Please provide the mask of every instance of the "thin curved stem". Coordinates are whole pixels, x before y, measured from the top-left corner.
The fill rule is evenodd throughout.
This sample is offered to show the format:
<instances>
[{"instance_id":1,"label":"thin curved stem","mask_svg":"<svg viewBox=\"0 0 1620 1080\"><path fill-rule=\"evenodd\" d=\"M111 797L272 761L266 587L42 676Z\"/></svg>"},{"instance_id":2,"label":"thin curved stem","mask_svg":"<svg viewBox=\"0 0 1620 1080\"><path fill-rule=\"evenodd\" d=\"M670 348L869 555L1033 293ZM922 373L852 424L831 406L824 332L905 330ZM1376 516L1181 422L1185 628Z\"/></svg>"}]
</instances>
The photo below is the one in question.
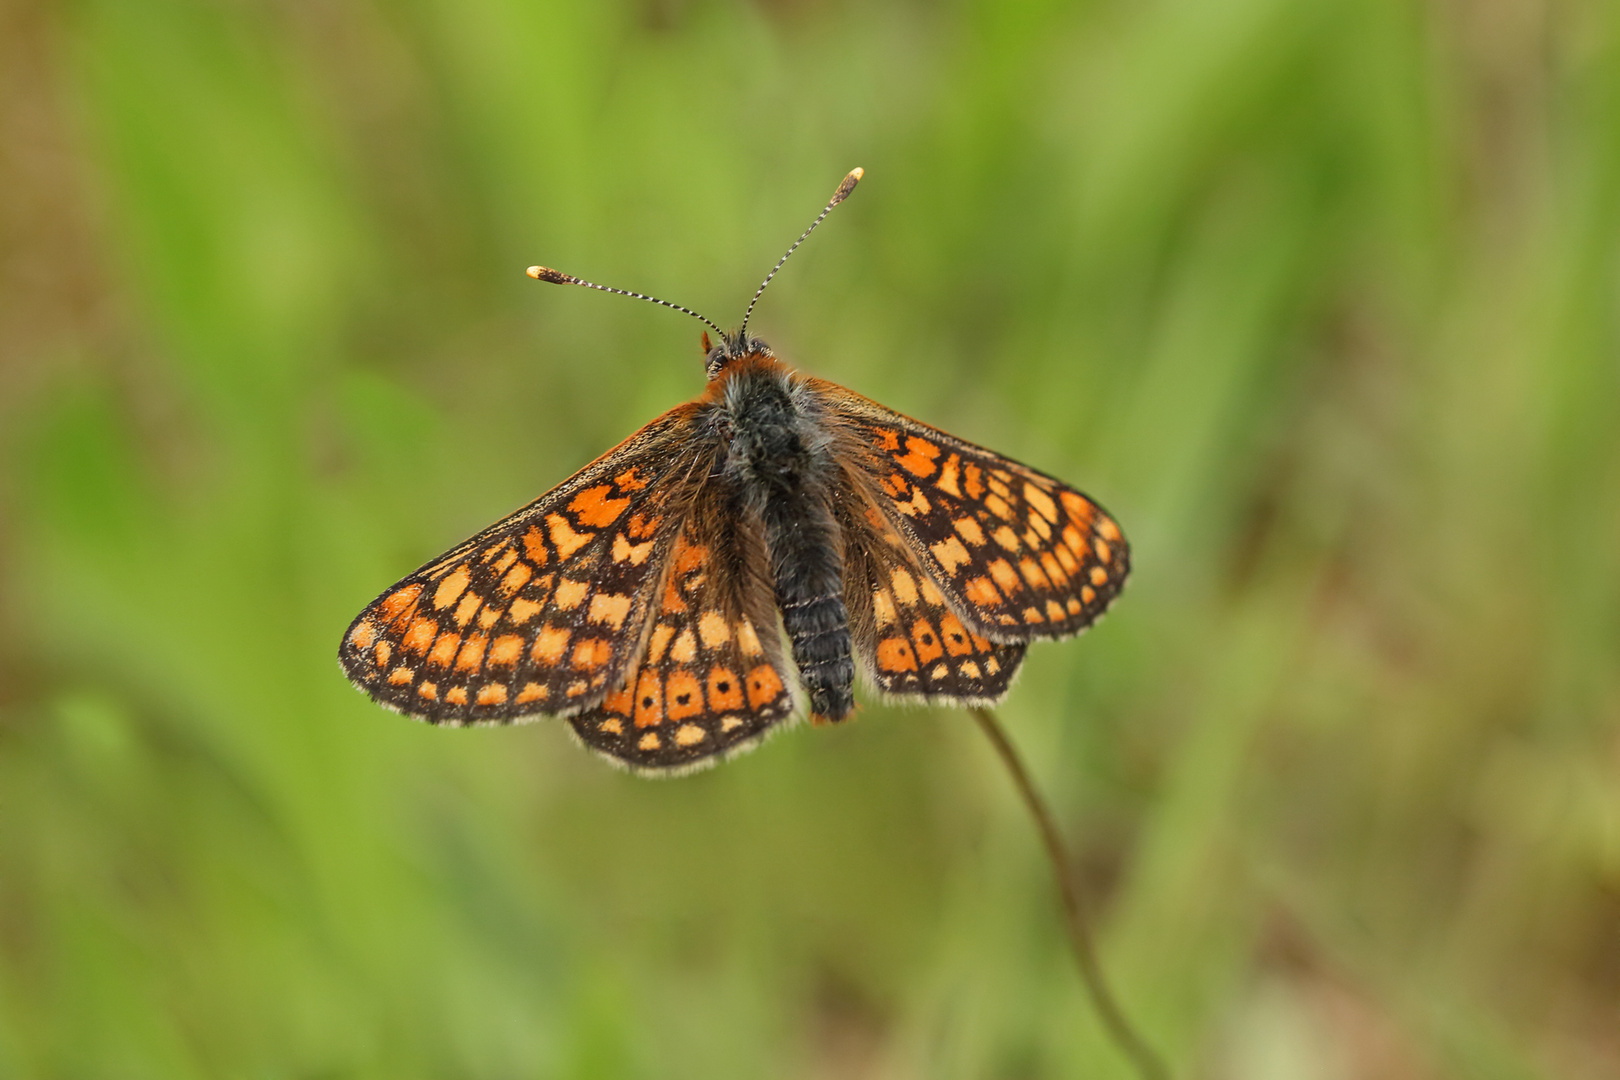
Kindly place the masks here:
<instances>
[{"instance_id":1,"label":"thin curved stem","mask_svg":"<svg viewBox=\"0 0 1620 1080\"><path fill-rule=\"evenodd\" d=\"M1145 1080L1165 1080L1169 1074L1165 1065L1130 1022L1105 981L1085 912L1057 826L1018 754L992 711L981 706L969 709L1011 775L1021 797L1036 822L1061 893L1067 930L1084 985L1109 1035Z\"/></svg>"}]
</instances>

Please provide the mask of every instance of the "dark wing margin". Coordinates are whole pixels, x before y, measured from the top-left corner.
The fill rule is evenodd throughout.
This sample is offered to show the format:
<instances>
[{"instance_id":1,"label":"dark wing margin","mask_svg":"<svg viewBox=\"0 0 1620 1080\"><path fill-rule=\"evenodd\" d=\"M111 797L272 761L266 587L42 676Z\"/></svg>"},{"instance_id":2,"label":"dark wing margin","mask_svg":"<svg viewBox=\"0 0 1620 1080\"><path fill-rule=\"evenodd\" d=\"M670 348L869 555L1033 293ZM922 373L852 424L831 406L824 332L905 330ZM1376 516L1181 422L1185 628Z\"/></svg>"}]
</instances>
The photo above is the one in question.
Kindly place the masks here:
<instances>
[{"instance_id":1,"label":"dark wing margin","mask_svg":"<svg viewBox=\"0 0 1620 1080\"><path fill-rule=\"evenodd\" d=\"M394 584L358 615L343 637L338 656L345 673L358 687L386 707L429 722L457 725L512 722L540 714L567 715L598 704L632 661L686 515L712 463L718 444L699 421L701 407L689 403L661 416L553 490Z\"/></svg>"},{"instance_id":2,"label":"dark wing margin","mask_svg":"<svg viewBox=\"0 0 1620 1080\"><path fill-rule=\"evenodd\" d=\"M1083 631L1104 613L1122 588L1130 569L1130 547L1116 522L1091 498L1048 475L916 421L828 382L813 380L825 396L844 460L854 462L862 474L852 481L864 489L963 622L989 639L1011 641L1068 637Z\"/></svg>"},{"instance_id":3,"label":"dark wing margin","mask_svg":"<svg viewBox=\"0 0 1620 1080\"><path fill-rule=\"evenodd\" d=\"M760 576L769 566L763 539L727 493L716 485L700 493L675 542L658 603L649 609L647 646L599 704L570 718L571 729L584 745L641 774L676 775L710 765L755 746L769 730L794 714L794 701L777 630L777 615L769 579Z\"/></svg>"}]
</instances>

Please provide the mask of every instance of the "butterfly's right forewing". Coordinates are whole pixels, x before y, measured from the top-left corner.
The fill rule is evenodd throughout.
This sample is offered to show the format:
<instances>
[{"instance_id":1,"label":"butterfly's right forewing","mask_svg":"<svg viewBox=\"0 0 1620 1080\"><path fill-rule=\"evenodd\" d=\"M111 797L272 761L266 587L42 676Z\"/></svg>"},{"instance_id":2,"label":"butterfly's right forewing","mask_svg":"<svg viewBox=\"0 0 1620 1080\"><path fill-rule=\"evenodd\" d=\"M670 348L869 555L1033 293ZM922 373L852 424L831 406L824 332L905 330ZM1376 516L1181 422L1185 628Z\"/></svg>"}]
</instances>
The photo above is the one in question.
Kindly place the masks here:
<instances>
[{"instance_id":1,"label":"butterfly's right forewing","mask_svg":"<svg viewBox=\"0 0 1620 1080\"><path fill-rule=\"evenodd\" d=\"M433 723L505 722L536 714L570 714L598 703L632 662L687 511L712 462L717 443L699 421L700 407L688 404L662 416L546 495L396 583L358 616L344 637L339 658L350 680L382 704Z\"/></svg>"}]
</instances>

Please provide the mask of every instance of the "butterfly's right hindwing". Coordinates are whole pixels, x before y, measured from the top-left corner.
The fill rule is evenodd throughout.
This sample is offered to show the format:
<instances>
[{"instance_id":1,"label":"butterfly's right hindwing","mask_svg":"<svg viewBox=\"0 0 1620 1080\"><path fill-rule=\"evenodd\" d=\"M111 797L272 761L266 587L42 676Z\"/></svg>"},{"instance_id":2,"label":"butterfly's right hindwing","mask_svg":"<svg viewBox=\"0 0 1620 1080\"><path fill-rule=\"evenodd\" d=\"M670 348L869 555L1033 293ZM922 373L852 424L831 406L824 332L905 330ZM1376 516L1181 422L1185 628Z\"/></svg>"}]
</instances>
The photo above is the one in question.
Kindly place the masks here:
<instances>
[{"instance_id":1,"label":"butterfly's right hindwing","mask_svg":"<svg viewBox=\"0 0 1620 1080\"><path fill-rule=\"evenodd\" d=\"M395 584L355 618L340 646L340 662L351 680L381 704L434 723L508 722L536 714L571 714L598 704L632 661L687 511L716 451L714 436L704 431L698 406L688 404L663 415L552 491Z\"/></svg>"}]
</instances>

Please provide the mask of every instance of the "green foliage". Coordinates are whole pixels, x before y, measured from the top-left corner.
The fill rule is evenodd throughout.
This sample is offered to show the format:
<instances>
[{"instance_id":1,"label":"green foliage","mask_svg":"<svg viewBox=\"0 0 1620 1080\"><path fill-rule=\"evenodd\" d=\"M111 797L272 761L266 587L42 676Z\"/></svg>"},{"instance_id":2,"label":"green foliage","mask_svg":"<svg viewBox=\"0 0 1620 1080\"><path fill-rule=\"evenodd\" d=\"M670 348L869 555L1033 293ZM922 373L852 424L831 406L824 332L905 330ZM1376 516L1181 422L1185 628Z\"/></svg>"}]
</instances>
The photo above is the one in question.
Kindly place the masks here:
<instances>
[{"instance_id":1,"label":"green foliage","mask_svg":"<svg viewBox=\"0 0 1620 1080\"><path fill-rule=\"evenodd\" d=\"M1004 713L1079 852L1121 998L1184 1076L1262 1078L1611 1076L1620 1068L1620 21L1605 3L1420 5L1393 0L892 4L490 0L320 3L20 2L6 117L41 117L0 165L6 300L0 671L0 1075L26 1077L1125 1077L1082 999L1034 832L965 714L868 707L853 725L788 733L750 757L674 783L626 778L574 748L558 723L495 731L435 731L382 712L347 688L333 657L348 617L397 576L542 490L702 385L696 326L670 312L524 279L531 262L668 297L734 323L758 278L855 164L867 179L774 284L753 325L790 363L1065 477L1104 501L1134 540L1136 578L1107 623L1081 641L1037 647Z\"/></svg>"}]
</instances>

